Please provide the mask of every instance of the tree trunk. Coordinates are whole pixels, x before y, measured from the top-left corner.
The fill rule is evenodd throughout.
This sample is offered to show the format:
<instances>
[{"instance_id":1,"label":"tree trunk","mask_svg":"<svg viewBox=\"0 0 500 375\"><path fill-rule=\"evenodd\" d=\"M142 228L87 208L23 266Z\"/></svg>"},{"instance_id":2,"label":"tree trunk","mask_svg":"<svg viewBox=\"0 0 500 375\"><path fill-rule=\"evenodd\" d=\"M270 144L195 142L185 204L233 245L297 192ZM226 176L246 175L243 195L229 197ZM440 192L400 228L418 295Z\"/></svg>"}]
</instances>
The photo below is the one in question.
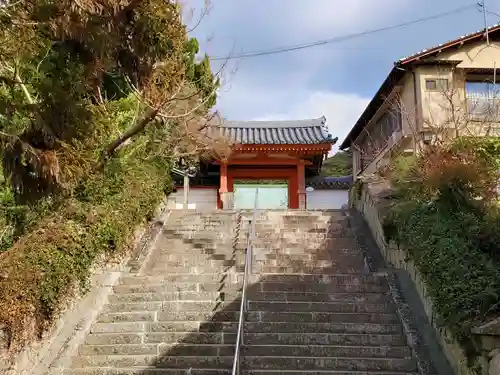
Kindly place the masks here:
<instances>
[{"instance_id":1,"label":"tree trunk","mask_svg":"<svg viewBox=\"0 0 500 375\"><path fill-rule=\"evenodd\" d=\"M126 141L137 134L143 131L150 122L153 121L159 112L159 108L150 108L145 114L140 121L136 122L135 125L130 128L124 133L119 137L110 143L104 152L101 159L101 166L107 160L115 153L116 149Z\"/></svg>"}]
</instances>

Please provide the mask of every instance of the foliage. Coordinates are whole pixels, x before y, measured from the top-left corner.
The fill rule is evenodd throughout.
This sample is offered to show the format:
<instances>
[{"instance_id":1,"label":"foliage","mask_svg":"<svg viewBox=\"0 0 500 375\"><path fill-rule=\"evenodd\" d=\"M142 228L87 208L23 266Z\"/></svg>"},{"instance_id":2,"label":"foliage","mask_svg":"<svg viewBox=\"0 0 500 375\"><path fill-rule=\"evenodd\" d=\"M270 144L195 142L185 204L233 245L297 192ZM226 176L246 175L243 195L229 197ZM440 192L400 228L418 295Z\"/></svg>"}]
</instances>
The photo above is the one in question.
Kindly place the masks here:
<instances>
[{"instance_id":1,"label":"foliage","mask_svg":"<svg viewBox=\"0 0 500 375\"><path fill-rule=\"evenodd\" d=\"M321 170L321 174L326 177L338 177L347 176L352 174L352 154L349 152L339 151L334 155L325 160Z\"/></svg>"},{"instance_id":2,"label":"foliage","mask_svg":"<svg viewBox=\"0 0 500 375\"><path fill-rule=\"evenodd\" d=\"M96 0L48 2L44 0L7 2L0 10L0 138L3 144L3 169L13 188L18 203L34 202L44 197L68 193L78 179L104 165L127 140L141 133L161 115L170 128L184 129L184 122L201 123L210 107L215 104L215 91L220 82L212 74L207 56L198 63L195 57L199 49L197 40L188 38L186 29L181 20L179 4L175 0L127 1L104 1ZM137 113L126 127L119 132L110 128L108 105L115 100L130 97L132 93L139 98ZM184 142L183 146L188 147L190 142ZM17 48L22 41L23 49Z\"/></svg>"},{"instance_id":3,"label":"foliage","mask_svg":"<svg viewBox=\"0 0 500 375\"><path fill-rule=\"evenodd\" d=\"M12 349L18 349L38 336L49 326L77 285L84 289L92 265L102 257L117 256L126 249L135 226L152 217L154 209L170 186L169 171L180 157L190 157L195 160L216 146L222 151L226 145L223 140L207 138L202 131L213 117L208 112L214 104L219 81L211 71L208 57L197 62L198 42L188 37L180 16L180 6L175 0L110 0L52 1L40 0L4 1L0 9L0 171L0 324L7 327Z\"/></svg>"},{"instance_id":4,"label":"foliage","mask_svg":"<svg viewBox=\"0 0 500 375\"><path fill-rule=\"evenodd\" d=\"M92 264L103 255L110 256L117 256L126 249L136 225L153 216L153 212L163 195L163 191L169 183L169 169L161 168L156 165L142 162L138 163L133 159L115 159L103 175L97 175L86 181L82 181L71 197L67 198L57 211L45 217L34 226L33 230L20 238L9 251L0 254L0 322L6 324L11 342L11 348L16 348L38 336L48 327L68 296L74 292L73 286L77 283L84 289Z\"/></svg>"},{"instance_id":5,"label":"foliage","mask_svg":"<svg viewBox=\"0 0 500 375\"><path fill-rule=\"evenodd\" d=\"M500 212L497 202L499 176L497 163L500 149L494 146L498 142L487 138L458 139L448 147L436 147L429 149L420 157L400 162L399 173L393 173L392 181L397 198L384 224L387 240L394 240L407 251L426 283L426 288L439 319L438 324L448 327L463 346L471 363L476 353L470 338L470 328L475 324L500 313L500 260L498 246L500 239Z\"/></svg>"}]
</instances>

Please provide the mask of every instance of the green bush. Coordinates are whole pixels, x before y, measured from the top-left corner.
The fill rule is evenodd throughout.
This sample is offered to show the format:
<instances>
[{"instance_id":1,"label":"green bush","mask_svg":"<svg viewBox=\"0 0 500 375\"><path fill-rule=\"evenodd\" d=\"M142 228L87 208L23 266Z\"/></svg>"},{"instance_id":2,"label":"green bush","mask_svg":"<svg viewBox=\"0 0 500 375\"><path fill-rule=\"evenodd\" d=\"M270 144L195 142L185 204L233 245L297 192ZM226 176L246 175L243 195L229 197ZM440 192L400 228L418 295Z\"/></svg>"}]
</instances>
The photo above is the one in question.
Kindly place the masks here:
<instances>
[{"instance_id":1,"label":"green bush","mask_svg":"<svg viewBox=\"0 0 500 375\"><path fill-rule=\"evenodd\" d=\"M75 188L75 194L64 199L57 209L33 226L31 231L20 237L10 250L0 255L0 323L6 324L10 337L12 349L20 347L45 331L73 291L76 285L85 290L91 267L99 256L104 255L110 257L119 255L128 247L136 226L151 216L164 195L164 188L170 184L168 167L129 158L126 164L118 157L109 166L103 174L95 174Z\"/></svg>"},{"instance_id":2,"label":"green bush","mask_svg":"<svg viewBox=\"0 0 500 375\"><path fill-rule=\"evenodd\" d=\"M472 366L477 352L470 338L470 327L500 313L500 265L499 261L500 227L500 212L496 203L498 178L497 158L490 139L459 139L450 147L432 149L405 166L392 176L396 199L384 223L385 234L388 240L393 240L403 248L414 262L424 280L438 318L438 324L448 328L462 345Z\"/></svg>"}]
</instances>

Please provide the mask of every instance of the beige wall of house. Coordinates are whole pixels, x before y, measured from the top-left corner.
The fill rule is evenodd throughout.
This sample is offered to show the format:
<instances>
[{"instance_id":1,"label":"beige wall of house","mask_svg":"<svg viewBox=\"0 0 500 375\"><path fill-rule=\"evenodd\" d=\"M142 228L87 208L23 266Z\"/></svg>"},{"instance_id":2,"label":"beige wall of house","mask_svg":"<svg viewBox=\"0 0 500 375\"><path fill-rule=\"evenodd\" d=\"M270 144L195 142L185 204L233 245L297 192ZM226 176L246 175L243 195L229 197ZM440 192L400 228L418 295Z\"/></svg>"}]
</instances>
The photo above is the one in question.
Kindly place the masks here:
<instances>
[{"instance_id":1,"label":"beige wall of house","mask_svg":"<svg viewBox=\"0 0 500 375\"><path fill-rule=\"evenodd\" d=\"M438 59L443 60L462 61L458 66L458 68L493 68L495 60L497 62L496 66L498 67L500 63L500 42L495 41L491 41L489 47L485 41L472 43L465 44L459 48L448 51L445 51L438 55Z\"/></svg>"},{"instance_id":2,"label":"beige wall of house","mask_svg":"<svg viewBox=\"0 0 500 375\"><path fill-rule=\"evenodd\" d=\"M401 131L391 137L388 141L386 146L377 150L377 154L369 164L361 165L361 144L366 140L365 131L354 141L353 156L353 173L357 175L362 171L367 174L371 174L388 163L393 152L413 147L416 133L433 131L453 137L457 128L460 134L480 134L484 135L487 130L492 135L492 129L497 129L495 135L500 135L500 118L495 118L488 122L471 121L468 115L468 109L466 95L466 74L473 74L464 69L490 69L499 68L498 80L500 80L500 42L491 41L489 46L484 41L462 45L457 49L443 52L434 58L436 65L415 65L412 71L408 71L395 87L384 103L371 119L365 128L370 133L377 134L377 122L388 112L394 112L393 100L398 97L400 114L402 123ZM439 64L440 61L463 61L456 66L448 64ZM433 88L429 86L429 80L437 81L437 87Z\"/></svg>"}]
</instances>

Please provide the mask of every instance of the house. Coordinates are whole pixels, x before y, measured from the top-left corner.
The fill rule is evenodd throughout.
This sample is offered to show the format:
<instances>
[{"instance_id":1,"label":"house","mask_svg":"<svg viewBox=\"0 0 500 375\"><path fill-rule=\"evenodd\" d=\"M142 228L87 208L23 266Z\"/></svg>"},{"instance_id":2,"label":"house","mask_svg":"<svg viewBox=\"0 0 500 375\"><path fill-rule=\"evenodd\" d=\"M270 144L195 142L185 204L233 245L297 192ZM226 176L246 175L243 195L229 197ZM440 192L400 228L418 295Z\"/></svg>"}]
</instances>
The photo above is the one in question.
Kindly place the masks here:
<instances>
[{"instance_id":1,"label":"house","mask_svg":"<svg viewBox=\"0 0 500 375\"><path fill-rule=\"evenodd\" d=\"M246 209L253 208L257 197L257 207L264 209L306 209L308 199L307 194L323 194L316 191L306 192L307 181L319 175L324 160L337 140L328 133L325 116L317 119L285 121L223 121L222 125L217 125L217 131L234 144L230 156L224 160L211 160L201 163L198 173L190 179L188 199L188 208L200 210L221 209ZM184 208L185 202L183 176L172 176L176 182L176 191L169 196L168 208ZM332 201L332 205L338 204Z\"/></svg>"},{"instance_id":2,"label":"house","mask_svg":"<svg viewBox=\"0 0 500 375\"><path fill-rule=\"evenodd\" d=\"M392 156L405 152L417 152L429 142L459 135L496 134L500 135L500 120L496 86L497 76L497 69L500 65L500 24L422 51L396 61L391 71L356 123L340 146L341 150L350 149L353 154L353 175L371 174L388 164Z\"/></svg>"}]
</instances>

